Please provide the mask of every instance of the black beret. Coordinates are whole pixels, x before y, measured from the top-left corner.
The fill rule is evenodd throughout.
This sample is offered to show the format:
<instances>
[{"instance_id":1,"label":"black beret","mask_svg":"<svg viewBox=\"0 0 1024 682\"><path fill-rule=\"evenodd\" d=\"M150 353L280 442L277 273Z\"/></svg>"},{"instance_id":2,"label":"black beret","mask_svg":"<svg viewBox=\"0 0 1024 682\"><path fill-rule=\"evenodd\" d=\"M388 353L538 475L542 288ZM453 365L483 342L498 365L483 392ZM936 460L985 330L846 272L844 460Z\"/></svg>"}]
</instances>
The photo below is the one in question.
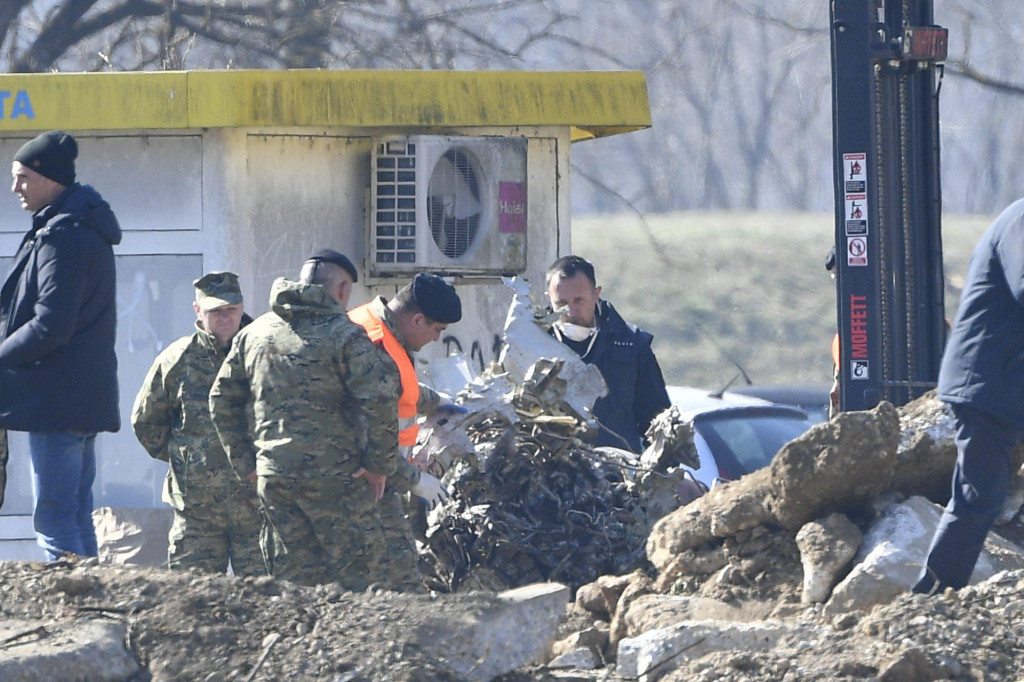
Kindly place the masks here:
<instances>
[{"instance_id":1,"label":"black beret","mask_svg":"<svg viewBox=\"0 0 1024 682\"><path fill-rule=\"evenodd\" d=\"M23 145L14 156L14 160L42 175L66 187L75 183L75 162L78 152L77 143L71 135L61 131L51 131L42 134Z\"/></svg>"},{"instance_id":2,"label":"black beret","mask_svg":"<svg viewBox=\"0 0 1024 682\"><path fill-rule=\"evenodd\" d=\"M355 266L349 258L343 254L331 249L321 249L311 255L306 262L317 261L333 263L344 269L352 278L353 282L358 282L358 273Z\"/></svg>"},{"instance_id":3,"label":"black beret","mask_svg":"<svg viewBox=\"0 0 1024 682\"><path fill-rule=\"evenodd\" d=\"M412 293L414 301L426 317L433 321L445 324L452 324L461 320L462 314L460 299L454 287L443 279L435 275L427 273L420 273L415 276L412 285Z\"/></svg>"}]
</instances>

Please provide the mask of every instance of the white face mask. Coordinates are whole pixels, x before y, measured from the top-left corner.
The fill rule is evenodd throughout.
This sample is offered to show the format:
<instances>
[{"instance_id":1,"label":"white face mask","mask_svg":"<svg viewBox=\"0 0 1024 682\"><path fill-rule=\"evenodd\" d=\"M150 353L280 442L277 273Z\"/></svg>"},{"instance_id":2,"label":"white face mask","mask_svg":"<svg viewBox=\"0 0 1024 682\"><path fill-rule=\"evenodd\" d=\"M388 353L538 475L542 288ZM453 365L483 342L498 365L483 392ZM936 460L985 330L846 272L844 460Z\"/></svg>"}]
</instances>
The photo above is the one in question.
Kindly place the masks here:
<instances>
[{"instance_id":1,"label":"white face mask","mask_svg":"<svg viewBox=\"0 0 1024 682\"><path fill-rule=\"evenodd\" d=\"M587 340L598 331L595 327L586 327L566 322L559 321L554 324L563 336L575 342L581 342Z\"/></svg>"}]
</instances>

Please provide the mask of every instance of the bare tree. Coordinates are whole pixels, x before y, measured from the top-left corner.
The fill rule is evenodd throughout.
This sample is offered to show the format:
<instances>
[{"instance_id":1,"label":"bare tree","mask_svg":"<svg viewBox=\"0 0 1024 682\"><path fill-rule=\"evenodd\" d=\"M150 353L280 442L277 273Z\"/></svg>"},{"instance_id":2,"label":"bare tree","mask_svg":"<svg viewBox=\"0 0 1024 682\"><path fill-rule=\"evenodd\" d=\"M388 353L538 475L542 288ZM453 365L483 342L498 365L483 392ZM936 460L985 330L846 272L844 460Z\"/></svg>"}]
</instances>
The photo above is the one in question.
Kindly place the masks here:
<instances>
[{"instance_id":1,"label":"bare tree","mask_svg":"<svg viewBox=\"0 0 1024 682\"><path fill-rule=\"evenodd\" d=\"M251 67L278 68L359 67L422 68L493 67L515 63L536 45L561 38L558 29L573 18L540 0L288 0L5 0L0 6L0 65L10 72L35 72L51 70L124 70Z\"/></svg>"},{"instance_id":2,"label":"bare tree","mask_svg":"<svg viewBox=\"0 0 1024 682\"><path fill-rule=\"evenodd\" d=\"M832 203L831 117L828 3L821 0L392 0L3 0L0 4L0 69L9 72L231 68L634 69L646 73L654 129L574 147L573 167L583 169L574 186L574 207L585 212L619 210L654 212L692 209L829 209ZM937 0L935 21L950 28L950 47L941 94L944 206L947 211L991 212L1018 196L1024 186L1024 130L1017 112L1024 87L1020 72L1024 19L1017 0Z\"/></svg>"}]
</instances>

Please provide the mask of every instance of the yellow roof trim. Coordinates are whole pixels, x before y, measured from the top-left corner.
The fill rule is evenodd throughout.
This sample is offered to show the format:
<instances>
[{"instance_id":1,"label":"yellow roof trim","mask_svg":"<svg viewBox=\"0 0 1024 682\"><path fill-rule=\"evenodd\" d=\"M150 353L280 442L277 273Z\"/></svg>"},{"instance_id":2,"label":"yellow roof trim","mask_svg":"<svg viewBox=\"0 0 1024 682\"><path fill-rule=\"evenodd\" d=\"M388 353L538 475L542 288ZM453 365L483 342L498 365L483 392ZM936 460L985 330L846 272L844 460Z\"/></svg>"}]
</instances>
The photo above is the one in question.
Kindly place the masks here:
<instances>
[{"instance_id":1,"label":"yellow roof trim","mask_svg":"<svg viewBox=\"0 0 1024 682\"><path fill-rule=\"evenodd\" d=\"M638 72L413 71L236 70L214 71L0 75L0 131L77 130L134 130L242 127L356 127L427 131L458 127L570 126L573 141L617 134L650 127L651 121L645 78Z\"/></svg>"}]
</instances>

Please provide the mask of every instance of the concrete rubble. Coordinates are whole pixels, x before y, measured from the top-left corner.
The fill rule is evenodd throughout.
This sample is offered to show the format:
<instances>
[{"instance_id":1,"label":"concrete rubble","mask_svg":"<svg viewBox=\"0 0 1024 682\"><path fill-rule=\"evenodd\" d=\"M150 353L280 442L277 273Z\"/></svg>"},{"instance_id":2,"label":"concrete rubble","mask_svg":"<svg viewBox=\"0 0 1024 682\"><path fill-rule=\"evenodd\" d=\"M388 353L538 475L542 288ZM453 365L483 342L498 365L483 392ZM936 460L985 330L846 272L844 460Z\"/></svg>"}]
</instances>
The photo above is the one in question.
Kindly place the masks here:
<instances>
[{"instance_id":1,"label":"concrete rubble","mask_svg":"<svg viewBox=\"0 0 1024 682\"><path fill-rule=\"evenodd\" d=\"M947 491L956 452L948 409L929 394L899 411L884 402L872 411L842 414L785 446L769 468L715 488L699 499L666 515L655 524L646 544L654 576L634 576L623 585L623 577L604 576L578 590L573 610L608 623L611 634L602 658L616 662L614 670L624 680L674 679L672 670L702 670L701 659L713 660L715 651L754 653L771 649L783 641L812 643L836 637L862 614L910 597L908 590L916 579L943 507L922 493ZM731 598L721 600L701 594L722 595L772 567L751 564L751 548L800 559L791 581L799 580L799 602L771 601L738 606ZM1024 578L1024 549L991 533L971 581L982 590ZM883 656L862 668L887 672L880 679L934 680L948 673L915 650L887 659ZM1001 518L1009 520L1021 514L1020 475Z\"/></svg>"},{"instance_id":2,"label":"concrete rubble","mask_svg":"<svg viewBox=\"0 0 1024 682\"><path fill-rule=\"evenodd\" d=\"M422 627L420 641L441 660L473 682L485 682L538 659L547 650L570 598L568 587L554 583L530 585L500 593L496 602L470 613L462 621L441 617L428 620ZM517 633L511 638L508 633Z\"/></svg>"},{"instance_id":3,"label":"concrete rubble","mask_svg":"<svg viewBox=\"0 0 1024 682\"><path fill-rule=\"evenodd\" d=\"M1003 670L1014 659L1000 659L1001 635L976 645L981 660L928 648L927 641L947 634L928 627L949 612L951 638L960 619L983 601L1011 624L1024 616L1024 608L1005 596L1024 590L1024 549L991 533L968 589L931 598L910 594L946 497L956 455L949 409L929 394L899 409L885 402L870 411L844 413L785 445L769 467L715 488L694 500L681 499L684 466L694 464L692 429L669 409L652 428L653 446L640 456L590 446L590 406L605 391L603 381L543 330L523 284L511 281L514 292L501 360L476 378L452 372L459 385L450 391L468 411L428 422L415 457L447 484L453 499L431 513L421 556L429 584L442 594L423 596L384 594L343 595L321 587L313 593L267 579L203 583L208 596L187 596L184 608L203 614L209 605L242 600L283 609L309 601L322 610L315 619L299 606L290 626L264 635L259 663L235 668L234 677L254 676L265 662L265 679L275 679L275 662L301 660L299 644L319 653L325 645L320 625L359 608L380 616L393 659L415 670L399 679L491 680L496 678L561 680L820 679L801 672L815 664L813 651L848 651L853 632L868 644L835 662L834 676L885 680L998 679L978 670ZM79 608L78 617L64 620L9 620L0 630L0 680L129 680L143 664L154 674L188 665L187 659L140 660L125 622L85 618L86 600L104 586L109 566L66 568L23 569L45 592ZM154 561L130 549L137 528L163 520L105 510L99 517L109 542L106 564ZM162 572L124 612L143 620L160 593L176 596L196 578ZM998 524L1019 524L1024 491L1019 472ZM908 604L927 605L932 615L898 620L891 615ZM247 631L209 628L204 637L229 641ZM350 667L331 679L365 680ZM275 648L276 641L291 635L291 645Z\"/></svg>"},{"instance_id":4,"label":"concrete rubble","mask_svg":"<svg viewBox=\"0 0 1024 682\"><path fill-rule=\"evenodd\" d=\"M73 679L95 682L122 682L137 672L141 666L125 649L126 626L121 623L97 620L54 622L8 620L0 625L0 680L7 682L55 682Z\"/></svg>"},{"instance_id":5,"label":"concrete rubble","mask_svg":"<svg viewBox=\"0 0 1024 682\"><path fill-rule=\"evenodd\" d=\"M692 502L680 498L681 464L693 465L692 432L667 410L652 430L656 446L637 460L619 460L644 472L657 472L661 486L640 483L640 475L623 475L621 482L637 494L652 526L646 537L647 566L638 563L629 573L601 576L578 587L568 621L580 620L577 630L564 633L551 649L547 670L583 674L598 662L624 679L659 679L685 663L726 650L754 652L771 648L779 639L808 640L826 636L818 624L794 623L794 617L805 609L837 621L904 596L916 578L949 489L950 476L956 457L952 418L947 407L929 395L899 409L886 402L869 411L844 413L785 445L769 467L712 490ZM972 579L975 584L1024 568L1022 549L992 534ZM730 595L753 583L795 583L797 600L776 599L736 609L731 600L700 595ZM474 453L522 459L510 430L475 438ZM526 377L539 371L550 378L557 363L528 368L523 357L537 359L541 350L521 354L508 352L519 368L504 396L523 396ZM551 339L530 322L520 291L521 308L514 316L517 338L545 348ZM556 392L535 400L542 413L567 414L581 419L587 411L554 408L561 396ZM1000 522L1014 520L1024 502L1024 485L1017 484L1010 496ZM875 666L894 675L918 664L913 652ZM472 384L464 395L467 403L487 389ZM457 495L467 492L447 470L446 479ZM582 423L574 437L583 439Z\"/></svg>"}]
</instances>

